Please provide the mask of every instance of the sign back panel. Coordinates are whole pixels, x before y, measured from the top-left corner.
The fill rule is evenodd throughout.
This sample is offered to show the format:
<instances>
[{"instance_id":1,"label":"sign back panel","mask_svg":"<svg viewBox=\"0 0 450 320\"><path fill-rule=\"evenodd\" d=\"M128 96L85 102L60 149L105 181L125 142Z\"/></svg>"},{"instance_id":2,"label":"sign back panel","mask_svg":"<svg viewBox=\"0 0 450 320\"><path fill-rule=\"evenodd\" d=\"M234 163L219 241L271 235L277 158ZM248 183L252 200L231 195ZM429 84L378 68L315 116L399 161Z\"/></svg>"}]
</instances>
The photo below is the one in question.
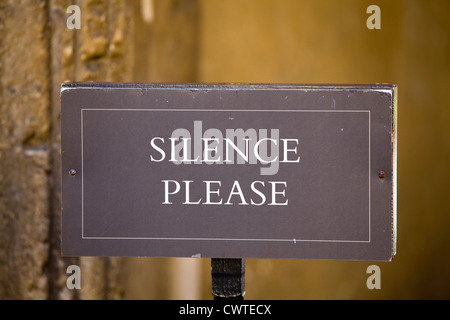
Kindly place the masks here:
<instances>
[{"instance_id":1,"label":"sign back panel","mask_svg":"<svg viewBox=\"0 0 450 320\"><path fill-rule=\"evenodd\" d=\"M62 173L63 212L62 217L62 251L64 256L138 256L260 258L335 259L350 260L391 260L395 253L396 229L396 98L395 85L378 85L338 86L179 84L112 84L64 83L61 90Z\"/></svg>"}]
</instances>

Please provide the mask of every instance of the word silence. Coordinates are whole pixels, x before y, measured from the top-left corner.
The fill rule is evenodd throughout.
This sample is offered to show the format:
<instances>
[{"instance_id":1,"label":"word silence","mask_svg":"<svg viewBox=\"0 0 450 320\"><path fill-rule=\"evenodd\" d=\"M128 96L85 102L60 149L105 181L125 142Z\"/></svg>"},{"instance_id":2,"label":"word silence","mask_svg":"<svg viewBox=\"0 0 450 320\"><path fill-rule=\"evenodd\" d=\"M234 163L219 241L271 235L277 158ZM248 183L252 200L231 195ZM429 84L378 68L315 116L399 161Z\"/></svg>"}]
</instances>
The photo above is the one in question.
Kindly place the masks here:
<instances>
[{"instance_id":1,"label":"word silence","mask_svg":"<svg viewBox=\"0 0 450 320\"><path fill-rule=\"evenodd\" d=\"M66 83L61 88L62 164L63 213L62 218L62 252L68 256L167 256L184 257L391 260L395 253L396 227L396 89L393 85L325 86L226 84L118 84Z\"/></svg>"}]
</instances>

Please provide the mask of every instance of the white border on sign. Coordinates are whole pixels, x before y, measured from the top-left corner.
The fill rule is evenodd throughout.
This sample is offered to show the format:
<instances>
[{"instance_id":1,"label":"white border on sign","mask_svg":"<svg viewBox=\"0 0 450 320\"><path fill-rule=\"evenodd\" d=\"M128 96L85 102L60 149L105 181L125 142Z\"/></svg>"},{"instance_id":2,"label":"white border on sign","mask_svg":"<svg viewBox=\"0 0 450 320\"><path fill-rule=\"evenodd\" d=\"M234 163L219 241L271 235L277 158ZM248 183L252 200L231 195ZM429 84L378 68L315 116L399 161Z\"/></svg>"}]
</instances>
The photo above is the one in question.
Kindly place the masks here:
<instances>
[{"instance_id":1,"label":"white border on sign","mask_svg":"<svg viewBox=\"0 0 450 320\"><path fill-rule=\"evenodd\" d=\"M81 238L91 240L154 240L207 241L246 241L269 242L314 242L337 243L371 243L371 179L370 175L371 169L371 154L370 150L371 144L371 110L276 110L270 109L264 110L246 109L248 110L224 109L138 109L134 108L128 109L113 108L115 109L92 108L81 108L81 149L82 187L81 212ZM368 197L369 203L368 222L369 240L332 240L302 239L258 239L224 238L169 238L147 237L100 237L84 236L84 154L83 115L83 111L131 111L164 112L271 112L286 113L291 112L295 113L304 112L313 113L311 112L322 113L368 113L369 126L368 131L369 142L368 151L369 158L368 171L369 194Z\"/></svg>"}]
</instances>

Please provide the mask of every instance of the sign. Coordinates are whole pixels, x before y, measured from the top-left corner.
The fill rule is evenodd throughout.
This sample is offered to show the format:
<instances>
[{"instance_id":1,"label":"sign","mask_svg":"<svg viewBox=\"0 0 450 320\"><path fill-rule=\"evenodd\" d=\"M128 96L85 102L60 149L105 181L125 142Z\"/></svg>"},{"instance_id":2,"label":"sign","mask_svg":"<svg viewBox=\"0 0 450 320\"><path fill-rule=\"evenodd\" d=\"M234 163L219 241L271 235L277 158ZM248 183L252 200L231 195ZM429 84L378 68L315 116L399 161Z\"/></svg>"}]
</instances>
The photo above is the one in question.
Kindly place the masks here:
<instances>
[{"instance_id":1,"label":"sign","mask_svg":"<svg viewBox=\"0 0 450 320\"><path fill-rule=\"evenodd\" d=\"M64 256L157 256L180 257L391 260L395 253L396 231L396 87L392 85L322 86L226 84L115 84L68 83L62 85L61 96L62 168L62 251Z\"/></svg>"}]
</instances>

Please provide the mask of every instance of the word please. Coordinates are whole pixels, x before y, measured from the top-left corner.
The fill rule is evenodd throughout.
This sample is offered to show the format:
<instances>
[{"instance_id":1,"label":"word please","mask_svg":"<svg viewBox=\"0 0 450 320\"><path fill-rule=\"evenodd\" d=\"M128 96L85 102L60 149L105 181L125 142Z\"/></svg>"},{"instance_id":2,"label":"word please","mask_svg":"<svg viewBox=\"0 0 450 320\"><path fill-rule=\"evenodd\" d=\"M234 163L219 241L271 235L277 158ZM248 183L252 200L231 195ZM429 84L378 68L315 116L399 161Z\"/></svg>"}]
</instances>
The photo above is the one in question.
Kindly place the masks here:
<instances>
[{"instance_id":1,"label":"word please","mask_svg":"<svg viewBox=\"0 0 450 320\"><path fill-rule=\"evenodd\" d=\"M266 204L276 206L288 206L288 199L286 199L286 194L287 182L271 181L267 182L261 181L254 181L250 184L251 194L246 197L243 192L239 181L235 180L231 188L226 193L226 202L222 196L223 190L221 190L222 185L221 181L202 181L204 189L204 196L200 198L191 199L191 184L195 182L184 180L180 183L174 180L162 180L164 187L164 202L161 204L169 205L173 204L172 200L173 196L178 194L183 189L184 196L182 204L189 205L231 205L235 204L242 205L251 205L260 206ZM266 195L263 191L269 194L269 200Z\"/></svg>"}]
</instances>

